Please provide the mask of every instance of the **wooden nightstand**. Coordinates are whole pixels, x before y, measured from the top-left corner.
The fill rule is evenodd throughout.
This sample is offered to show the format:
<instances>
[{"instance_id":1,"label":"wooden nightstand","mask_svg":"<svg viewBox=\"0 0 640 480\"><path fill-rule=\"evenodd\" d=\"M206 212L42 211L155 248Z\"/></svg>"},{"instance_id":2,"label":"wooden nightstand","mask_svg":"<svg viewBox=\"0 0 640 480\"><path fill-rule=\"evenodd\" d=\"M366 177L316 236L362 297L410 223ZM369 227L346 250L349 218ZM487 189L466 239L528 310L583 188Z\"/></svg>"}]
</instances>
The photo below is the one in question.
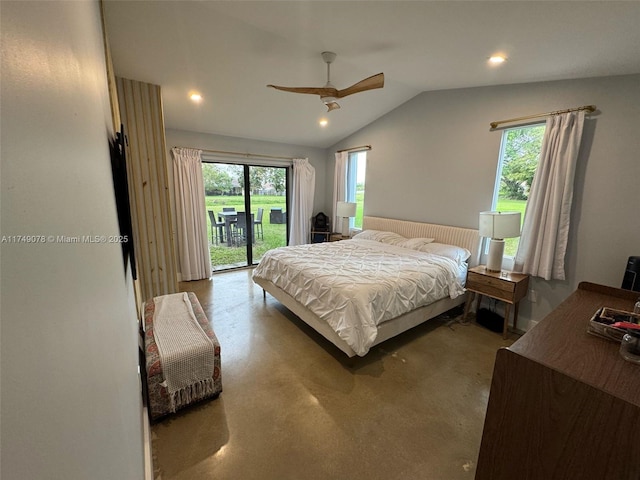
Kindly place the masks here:
<instances>
[{"instance_id":1,"label":"wooden nightstand","mask_svg":"<svg viewBox=\"0 0 640 480\"><path fill-rule=\"evenodd\" d=\"M465 287L470 294L465 306L464 317L466 319L472 302L477 293L477 298L476 313L479 308L481 303L481 299L483 295L505 302L505 312L503 330L503 338L507 339L508 327L508 322L510 311L510 306L514 304L514 320L513 325L515 330L517 323L519 301L526 296L528 289L529 275L507 271L495 272L487 271L485 265L481 265L469 269Z\"/></svg>"}]
</instances>

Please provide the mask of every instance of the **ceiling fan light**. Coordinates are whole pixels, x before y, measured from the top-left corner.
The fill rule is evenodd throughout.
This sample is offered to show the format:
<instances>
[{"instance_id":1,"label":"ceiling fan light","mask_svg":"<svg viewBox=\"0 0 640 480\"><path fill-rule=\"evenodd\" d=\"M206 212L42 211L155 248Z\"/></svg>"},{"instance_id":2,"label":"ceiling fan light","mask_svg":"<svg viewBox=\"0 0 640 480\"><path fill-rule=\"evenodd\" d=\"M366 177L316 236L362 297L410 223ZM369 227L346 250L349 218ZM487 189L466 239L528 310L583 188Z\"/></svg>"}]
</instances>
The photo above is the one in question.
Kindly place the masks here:
<instances>
[{"instance_id":1,"label":"ceiling fan light","mask_svg":"<svg viewBox=\"0 0 640 480\"><path fill-rule=\"evenodd\" d=\"M327 111L329 112L333 110L341 108L340 107L340 105L336 102L331 102L324 104L326 105L328 109Z\"/></svg>"}]
</instances>

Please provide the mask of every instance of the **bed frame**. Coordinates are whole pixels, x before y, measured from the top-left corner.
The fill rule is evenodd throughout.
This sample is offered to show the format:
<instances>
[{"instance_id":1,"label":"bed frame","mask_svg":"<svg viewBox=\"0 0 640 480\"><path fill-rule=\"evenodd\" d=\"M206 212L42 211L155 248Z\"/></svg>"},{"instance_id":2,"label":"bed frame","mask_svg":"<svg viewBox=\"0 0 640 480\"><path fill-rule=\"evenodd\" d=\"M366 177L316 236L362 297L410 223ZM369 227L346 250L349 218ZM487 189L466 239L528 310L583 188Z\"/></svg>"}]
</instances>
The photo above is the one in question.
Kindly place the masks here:
<instances>
[{"instance_id":1,"label":"bed frame","mask_svg":"<svg viewBox=\"0 0 640 480\"><path fill-rule=\"evenodd\" d=\"M394 232L409 238L416 238L420 237L433 238L435 242L460 246L469 250L471 254L468 265L473 266L478 264L480 248L480 238L478 230L456 227L377 217L365 216L363 220L363 230L377 230ZM465 302L465 294L453 299L448 297L384 322L378 326L378 335L372 347L443 313ZM356 355L349 345L334 332L328 324L281 289L269 281L255 277L254 281L263 288L264 294L269 293L292 312L350 357Z\"/></svg>"}]
</instances>

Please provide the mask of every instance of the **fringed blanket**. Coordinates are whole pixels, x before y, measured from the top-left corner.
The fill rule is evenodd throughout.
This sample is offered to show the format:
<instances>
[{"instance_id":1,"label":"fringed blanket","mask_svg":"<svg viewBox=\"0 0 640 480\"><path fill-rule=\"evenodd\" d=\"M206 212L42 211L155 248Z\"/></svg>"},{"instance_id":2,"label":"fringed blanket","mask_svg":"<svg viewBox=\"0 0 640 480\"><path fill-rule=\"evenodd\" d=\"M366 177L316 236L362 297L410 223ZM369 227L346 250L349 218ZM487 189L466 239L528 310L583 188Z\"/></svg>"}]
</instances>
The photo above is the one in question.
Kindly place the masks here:
<instances>
[{"instance_id":1,"label":"fringed blanket","mask_svg":"<svg viewBox=\"0 0 640 480\"><path fill-rule=\"evenodd\" d=\"M214 369L214 345L197 321L190 302L187 293L178 293L154 298L155 308L153 323L153 332L163 370L167 391L169 395L172 413L183 406L212 394L214 389L214 382L212 378L212 373Z\"/></svg>"}]
</instances>

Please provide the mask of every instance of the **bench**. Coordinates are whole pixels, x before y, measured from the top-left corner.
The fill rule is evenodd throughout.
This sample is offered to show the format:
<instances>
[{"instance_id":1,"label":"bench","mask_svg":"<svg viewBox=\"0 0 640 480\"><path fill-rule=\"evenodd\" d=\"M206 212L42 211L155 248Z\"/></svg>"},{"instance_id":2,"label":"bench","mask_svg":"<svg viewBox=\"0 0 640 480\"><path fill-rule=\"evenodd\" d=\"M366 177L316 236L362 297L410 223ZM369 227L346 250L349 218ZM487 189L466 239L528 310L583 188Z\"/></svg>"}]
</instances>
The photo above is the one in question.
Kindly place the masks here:
<instances>
[{"instance_id":1,"label":"bench","mask_svg":"<svg viewBox=\"0 0 640 480\"><path fill-rule=\"evenodd\" d=\"M143 313L145 363L146 385L146 393L149 415L152 420L156 420L188 405L181 403L177 408L172 408L171 401L167 388L159 351L154 334L154 316L156 309L156 300L163 297L157 297L144 303ZM213 362L214 367L211 376L213 383L213 390L202 395L190 402L192 404L205 399L216 398L222 390L221 373L220 346L216 336L194 292L187 292L189 302L198 323L204 332L213 344L214 357Z\"/></svg>"}]
</instances>

